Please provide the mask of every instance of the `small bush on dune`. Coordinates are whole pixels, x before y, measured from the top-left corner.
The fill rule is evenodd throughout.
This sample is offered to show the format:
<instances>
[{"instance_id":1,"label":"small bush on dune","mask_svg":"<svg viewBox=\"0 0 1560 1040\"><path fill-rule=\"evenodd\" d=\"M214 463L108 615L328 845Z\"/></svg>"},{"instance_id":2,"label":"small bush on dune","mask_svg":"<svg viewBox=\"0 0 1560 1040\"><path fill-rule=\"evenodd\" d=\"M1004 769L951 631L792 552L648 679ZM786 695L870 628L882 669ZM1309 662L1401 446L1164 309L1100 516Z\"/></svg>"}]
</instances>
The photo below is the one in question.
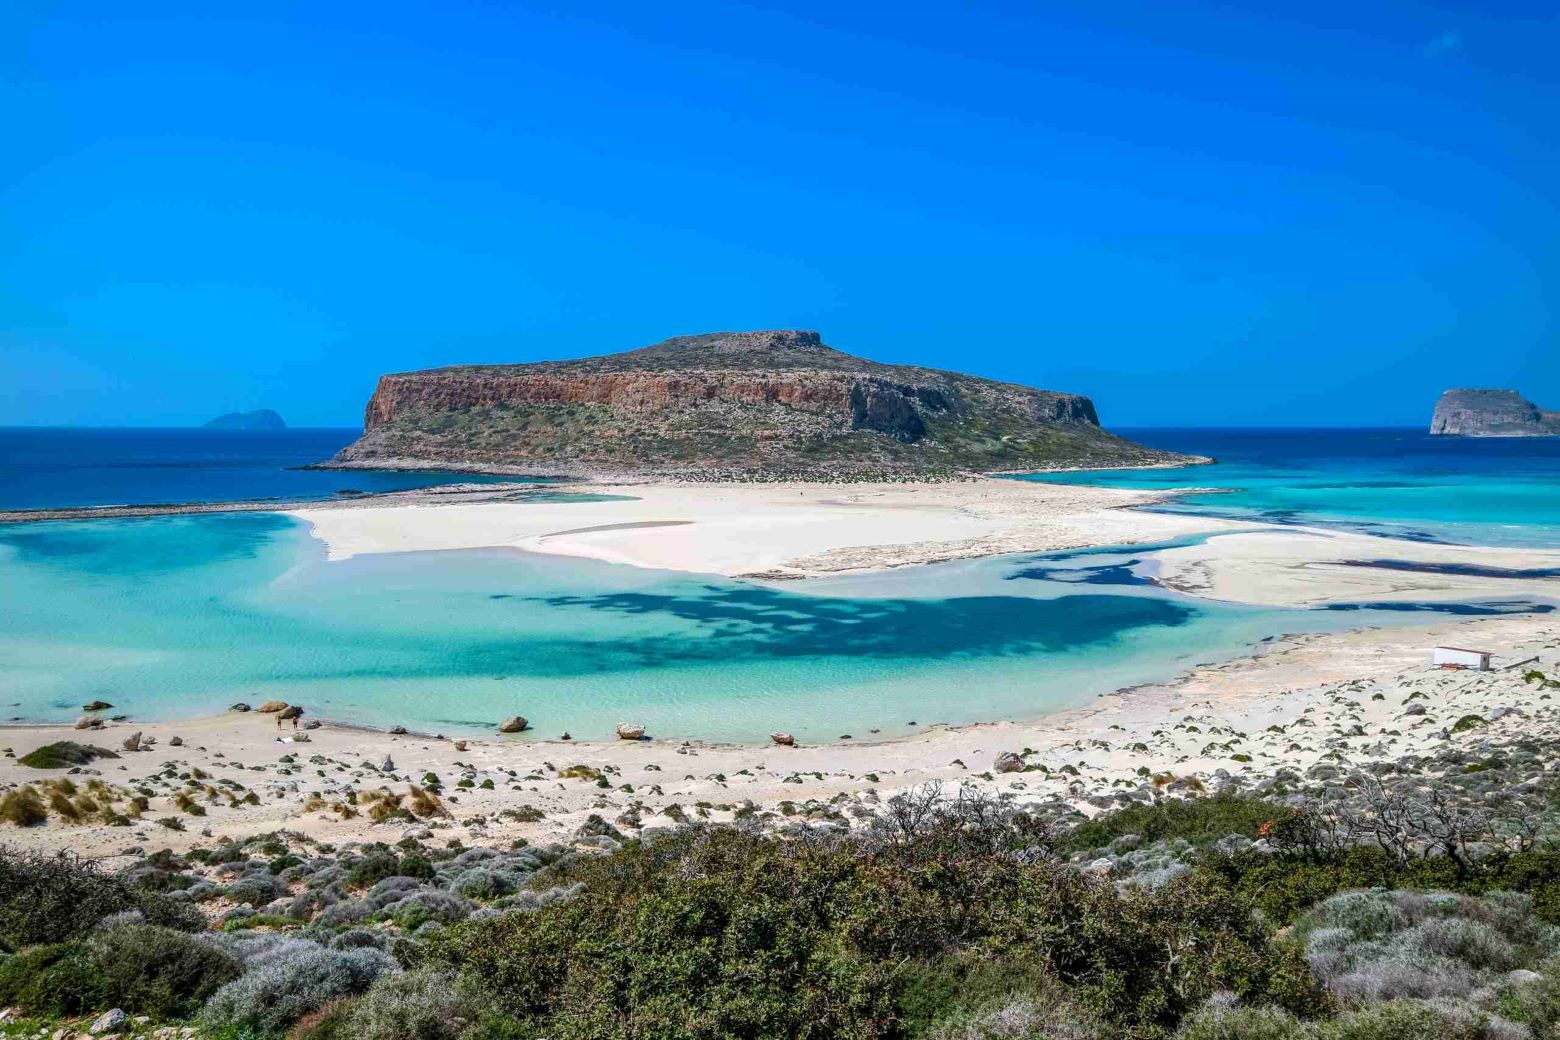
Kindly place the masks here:
<instances>
[{"instance_id":1,"label":"small bush on dune","mask_svg":"<svg viewBox=\"0 0 1560 1040\"><path fill-rule=\"evenodd\" d=\"M53 769L87 765L97 758L119 758L118 754L107 749L68 741L61 741L39 747L18 759L19 764L32 768Z\"/></svg>"},{"instance_id":2,"label":"small bush on dune","mask_svg":"<svg viewBox=\"0 0 1560 1040\"><path fill-rule=\"evenodd\" d=\"M0 800L0 819L19 827L31 827L41 825L47 821L47 810L37 791L31 785L25 785L5 794Z\"/></svg>"}]
</instances>

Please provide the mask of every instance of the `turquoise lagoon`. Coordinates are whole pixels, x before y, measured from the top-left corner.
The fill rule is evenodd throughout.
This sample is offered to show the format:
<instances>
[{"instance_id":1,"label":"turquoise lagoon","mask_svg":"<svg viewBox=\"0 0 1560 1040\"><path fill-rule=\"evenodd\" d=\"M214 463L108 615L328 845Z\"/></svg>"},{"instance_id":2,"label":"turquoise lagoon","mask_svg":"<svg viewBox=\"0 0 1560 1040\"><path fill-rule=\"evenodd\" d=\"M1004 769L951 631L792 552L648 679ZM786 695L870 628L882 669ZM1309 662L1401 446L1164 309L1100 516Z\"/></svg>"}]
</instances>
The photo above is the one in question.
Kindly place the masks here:
<instances>
[{"instance_id":1,"label":"turquoise lagoon","mask_svg":"<svg viewBox=\"0 0 1560 1040\"><path fill-rule=\"evenodd\" d=\"M1381 428L1377 429L1123 429L1123 435L1158 448L1216 457L1216 464L1179 469L1035 474L1022 479L1154 489L1219 488L1219 493L1186 495L1164 509L1281 523L1336 525L1371 533L1429 541L1520 547L1560 547L1560 437L1520 438L1433 437L1418 429Z\"/></svg>"},{"instance_id":2,"label":"turquoise lagoon","mask_svg":"<svg viewBox=\"0 0 1560 1040\"><path fill-rule=\"evenodd\" d=\"M305 525L283 515L248 513L87 522L52 522L0 527L0 706L13 721L69 720L88 699L102 698L136 719L191 717L273 697L304 704L314 715L452 733L489 731L496 720L517 712L531 719L538 737L604 738L620 720L642 721L655 736L754 741L779 728L811 740L903 734L931 724L1039 717L1124 686L1170 677L1195 663L1229 657L1275 633L1389 623L1410 616L1398 611L1298 611L1248 608L1193 600L1159 590L1143 579L1153 552L1105 550L991 559L800 583L739 582L496 550L380 555L330 562Z\"/></svg>"}]
</instances>

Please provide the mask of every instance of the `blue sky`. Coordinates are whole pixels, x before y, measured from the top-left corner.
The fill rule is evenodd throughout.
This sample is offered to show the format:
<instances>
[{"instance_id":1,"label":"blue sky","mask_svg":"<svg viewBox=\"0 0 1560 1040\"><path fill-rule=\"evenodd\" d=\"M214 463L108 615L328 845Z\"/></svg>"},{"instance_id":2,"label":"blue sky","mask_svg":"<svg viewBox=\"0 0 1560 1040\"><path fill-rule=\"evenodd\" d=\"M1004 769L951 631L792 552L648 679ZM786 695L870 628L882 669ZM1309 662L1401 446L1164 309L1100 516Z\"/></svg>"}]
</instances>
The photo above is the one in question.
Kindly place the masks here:
<instances>
[{"instance_id":1,"label":"blue sky","mask_svg":"<svg viewBox=\"0 0 1560 1040\"><path fill-rule=\"evenodd\" d=\"M702 330L807 326L846 351L1091 394L1108 425L1421 423L1446 385L1509 385L1560 408L1560 339L1554 314L1560 251L1560 26L1553 4L917 4L317 4L13 3L0 6L0 424L186 425L230 409L274 406L295 425L354 425L379 373L451 363L517 361L608 352Z\"/></svg>"}]
</instances>

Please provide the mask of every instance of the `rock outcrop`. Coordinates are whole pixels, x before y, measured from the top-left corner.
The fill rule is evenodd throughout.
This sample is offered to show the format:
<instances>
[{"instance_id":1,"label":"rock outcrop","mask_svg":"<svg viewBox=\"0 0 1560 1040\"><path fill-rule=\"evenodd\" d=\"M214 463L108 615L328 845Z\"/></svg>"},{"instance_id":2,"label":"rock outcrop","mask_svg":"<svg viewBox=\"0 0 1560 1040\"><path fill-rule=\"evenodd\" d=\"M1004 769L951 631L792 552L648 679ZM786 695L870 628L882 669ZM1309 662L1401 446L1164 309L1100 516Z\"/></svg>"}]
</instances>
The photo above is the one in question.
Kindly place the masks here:
<instances>
[{"instance_id":1,"label":"rock outcrop","mask_svg":"<svg viewBox=\"0 0 1560 1040\"><path fill-rule=\"evenodd\" d=\"M269 409L261 409L256 411L226 413L203 424L203 428L229 430L280 430L288 428L279 413Z\"/></svg>"},{"instance_id":2,"label":"rock outcrop","mask_svg":"<svg viewBox=\"0 0 1560 1040\"><path fill-rule=\"evenodd\" d=\"M1560 436L1560 412L1542 410L1515 390L1487 389L1451 389L1444 392L1436 405L1429 432L1434 435L1507 437L1520 436Z\"/></svg>"},{"instance_id":3,"label":"rock outcrop","mask_svg":"<svg viewBox=\"0 0 1560 1040\"><path fill-rule=\"evenodd\" d=\"M1089 398L918 367L879 364L825 346L815 331L781 330L679 337L635 351L584 359L513 365L460 366L383 376L365 412L365 436L342 451L330 465L350 467L449 467L478 470L579 475L658 474L697 478L850 478L1086 466L1144 465L1188 460L1131 443L1102 430Z\"/></svg>"}]
</instances>

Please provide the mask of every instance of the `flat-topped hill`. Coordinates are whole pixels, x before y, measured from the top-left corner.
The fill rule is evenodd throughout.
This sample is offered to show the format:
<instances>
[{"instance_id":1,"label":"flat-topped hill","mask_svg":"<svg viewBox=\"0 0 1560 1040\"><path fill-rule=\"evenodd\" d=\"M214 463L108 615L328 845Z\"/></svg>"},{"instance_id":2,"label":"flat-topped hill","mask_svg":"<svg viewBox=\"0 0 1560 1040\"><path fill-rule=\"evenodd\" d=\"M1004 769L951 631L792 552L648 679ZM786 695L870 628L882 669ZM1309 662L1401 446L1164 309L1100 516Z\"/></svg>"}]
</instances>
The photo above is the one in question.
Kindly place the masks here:
<instances>
[{"instance_id":1,"label":"flat-topped hill","mask_svg":"<svg viewBox=\"0 0 1560 1040\"><path fill-rule=\"evenodd\" d=\"M782 330L681 336L637 350L583 359L522 364L455 366L383 376L365 411L365 435L336 456L333 466L436 466L544 473L819 479L950 474L957 472L1158 464L1189 460L1132 443L1101 429L1092 402L1086 397L925 368L877 363L826 346L815 331Z\"/></svg>"},{"instance_id":2,"label":"flat-topped hill","mask_svg":"<svg viewBox=\"0 0 1560 1040\"><path fill-rule=\"evenodd\" d=\"M1462 388L1446 390L1436 404L1429 433L1436 435L1475 436L1560 436L1560 412L1546 411L1526 399L1515 390Z\"/></svg>"}]
</instances>

